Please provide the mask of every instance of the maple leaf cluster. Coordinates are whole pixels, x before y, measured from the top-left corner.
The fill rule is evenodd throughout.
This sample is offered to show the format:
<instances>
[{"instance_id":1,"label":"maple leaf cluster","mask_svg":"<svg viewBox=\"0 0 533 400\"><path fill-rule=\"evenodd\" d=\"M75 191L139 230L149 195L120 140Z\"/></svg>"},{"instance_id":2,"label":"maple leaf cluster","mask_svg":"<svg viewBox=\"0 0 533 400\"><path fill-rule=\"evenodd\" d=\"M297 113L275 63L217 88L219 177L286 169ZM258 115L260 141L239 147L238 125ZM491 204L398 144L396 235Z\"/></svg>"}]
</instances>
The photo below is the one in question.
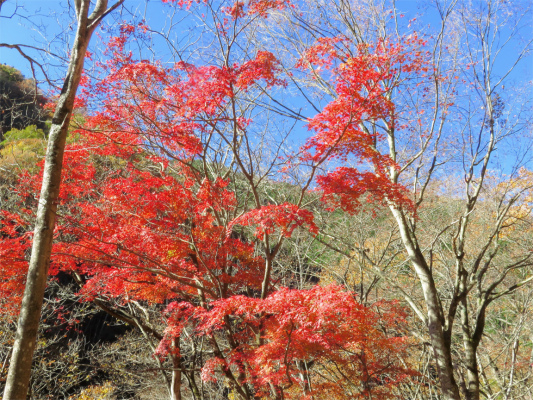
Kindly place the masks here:
<instances>
[{"instance_id":1,"label":"maple leaf cluster","mask_svg":"<svg viewBox=\"0 0 533 400\"><path fill-rule=\"evenodd\" d=\"M314 67L314 73L322 67L331 71L336 91L336 98L324 107L322 111L309 120L308 128L315 133L307 142L304 148L307 159L316 163L328 160L339 160L344 163L351 161L362 166L359 168L343 166L336 168L333 172L320 176L317 181L322 191L326 202L350 212L356 212L360 208L362 195L368 194L366 200L373 203L387 204L392 203L411 210L412 205L403 186L395 182L391 172L399 167L390 156L379 151L379 144L385 138L378 128L370 132L365 123L372 125L377 121L386 124L390 130L395 128L395 105L391 99L391 93L399 83L401 75L414 75L427 72L427 61L420 51L413 52L412 47L423 46L424 42L415 35L404 39L399 43L392 43L387 40L380 40L373 46L366 44L360 44L351 49L349 40L343 37L319 39L315 45L306 51L297 67L304 69Z\"/></svg>"},{"instance_id":2,"label":"maple leaf cluster","mask_svg":"<svg viewBox=\"0 0 533 400\"><path fill-rule=\"evenodd\" d=\"M391 389L413 374L397 360L407 352L408 344L401 329L406 317L395 304L384 302L368 308L357 302L355 295L338 286L316 286L307 290L291 290L271 283L268 263L273 253L261 254L261 243L276 235L280 244L298 229L305 229L313 235L320 233L312 211L302 206L303 202L244 207L232 181L222 177L200 176L194 165L209 148L202 140L204 133L222 131L231 123L234 131L245 133L251 119L232 117L228 111L236 97L257 88L264 90L285 86L279 62L271 52L261 50L249 61L221 66L196 66L182 61L169 68L144 60L135 61L124 45L137 28L126 25L108 45L115 56L102 66L106 78L94 83L86 79L80 102L93 110L76 134L78 139L67 147L50 275L73 274L83 278L79 296L84 302L109 297L124 303L135 301L167 306L162 315L167 327L157 352L160 357L179 357L179 350L172 343L187 329L209 340L214 355L204 364L202 376L206 381L226 378L237 392L251 389L257 396L269 396L272 390L289 398L310 398L318 392L336 398L365 398L371 392L383 399L393 397ZM315 64L331 68L338 96L307 123L312 136L304 147L302 160L316 166L330 159L345 161L351 157L372 166L372 171L343 167L316 179L325 201L351 212L357 211L362 196L379 203L392 202L409 207L404 188L391 180L387 170L398 166L385 154L379 153L375 142L383 138L361 128L361 122L378 119L389 121L394 105L387 96L392 87L386 85L399 71L409 72L421 67L405 56L406 48L381 41L374 48L360 47L356 56L341 53L336 46L341 40L323 40L307 52L300 66ZM32 196L37 193L42 174L24 174L19 177L20 214L1 212L0 270L2 274L0 292L16 305L20 298L31 240ZM263 17L269 10L286 6L286 1L251 1L246 4L250 12ZM235 235L238 226L255 228L254 235ZM313 389L308 384L308 374L315 374ZM244 12L237 2L235 18ZM227 346L219 347L221 337Z\"/></svg>"},{"instance_id":3,"label":"maple leaf cluster","mask_svg":"<svg viewBox=\"0 0 533 400\"><path fill-rule=\"evenodd\" d=\"M202 378L207 381L216 381L231 369L243 371L259 396L267 396L271 384L283 388L287 398L310 398L316 394L329 395L333 398L366 398L370 392L367 388L374 387L373 395L389 398L390 389L408 377L411 371L390 360L408 350L408 342L404 336L384 335L384 329L394 330L402 325L405 315L392 303L381 302L373 308L365 307L356 301L353 294L345 291L339 286L315 287L309 290L298 290L280 289L265 299L252 299L246 296L234 296L213 302L209 310L186 303L171 303L166 310L168 326L165 339L161 343L157 353L164 354L170 350L169 340L194 321L197 334L212 337L222 332L230 325L238 328L238 334L233 336L237 343L228 353L216 356L207 361L202 370ZM304 363L322 370L322 375L314 382L314 389L290 391L291 387L304 387L303 374ZM344 372L340 376L329 369L334 366Z\"/></svg>"},{"instance_id":4,"label":"maple leaf cluster","mask_svg":"<svg viewBox=\"0 0 533 400\"><path fill-rule=\"evenodd\" d=\"M225 225L219 224L218 214L234 209L237 205L235 194L228 190L228 182L221 179L196 181L184 167L177 176L161 171L154 173L142 168L141 147L133 154L133 146L112 142L108 133L81 131L79 141L68 148L63 186L60 194L62 219L58 223L50 274L73 273L83 277L84 284L79 293L83 301L112 297L122 302L141 301L157 304L169 303L163 314L167 327L157 352L160 357L179 357L179 351L171 345L187 326L210 340L225 336L232 346L219 352L203 366L202 378L213 382L223 377L243 375L238 384L250 386L256 394L267 396L273 384L289 398L305 398L317 393L329 393L337 398L348 396L365 398L367 385L385 398L395 385L410 376L411 371L389 361L408 348L402 334L385 336L382 329L386 325L393 328L402 324L403 314L395 312L384 318L384 310L391 305L383 304L379 313L358 303L353 294L335 286L315 287L309 290L291 290L279 287L263 300L243 294L251 289L260 290L265 260L255 254L253 242L232 237L231 232L235 225L254 225L259 239L278 231L281 236L290 237L297 227L307 226L313 234L318 233L311 213L288 203L252 209ZM24 255L31 243L30 234L17 231L24 223L19 216L3 214L10 223L3 223L2 268L19 273L5 276L2 288L6 291L21 293L25 265ZM323 371L316 380L313 390L306 388L301 372L304 364ZM105 140L112 148L127 146L128 162L103 145ZM20 186L30 188L38 182L37 176L25 175ZM344 370L344 378L328 371L332 364ZM163 163L164 159L151 156L150 163ZM133 161L135 153L141 161ZM204 294L199 302L198 291Z\"/></svg>"}]
</instances>

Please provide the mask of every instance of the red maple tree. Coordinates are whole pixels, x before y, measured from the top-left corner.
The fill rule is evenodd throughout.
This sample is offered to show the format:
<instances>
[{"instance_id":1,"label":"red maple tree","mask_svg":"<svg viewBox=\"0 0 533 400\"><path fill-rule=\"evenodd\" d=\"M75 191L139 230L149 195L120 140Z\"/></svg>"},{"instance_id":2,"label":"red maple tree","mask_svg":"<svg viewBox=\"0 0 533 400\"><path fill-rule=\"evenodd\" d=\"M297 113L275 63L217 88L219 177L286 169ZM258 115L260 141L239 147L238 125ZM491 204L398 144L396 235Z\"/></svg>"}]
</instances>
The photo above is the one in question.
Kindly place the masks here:
<instances>
[{"instance_id":1,"label":"red maple tree","mask_svg":"<svg viewBox=\"0 0 533 400\"><path fill-rule=\"evenodd\" d=\"M302 207L302 202L245 207L230 179L202 174L194 167L208 148L202 137L228 128L243 132L254 121L228 113L235 98L261 84L266 90L284 86L278 62L272 53L262 51L249 61L221 66L198 66L181 62L170 68L146 61L135 61L124 45L136 28L125 25L109 45L114 55L105 66L106 78L93 85L87 84L81 104L99 103L66 153L59 218L50 274L67 273L81 277L80 297L85 301L107 298L167 305L163 315L167 325L157 355L180 360L179 339L185 327L208 339L212 354L202 366L202 378L208 381L224 378L240 398L368 398L371 394L383 399L395 397L394 388L413 373L398 361L406 356L407 342L402 329L406 316L395 303L379 302L368 308L358 303L354 294L336 286L316 286L307 290L293 290L275 285L268 266L283 242L299 227L318 234L312 212ZM356 55L340 54L333 41L321 40L300 62L328 67L336 86L337 97L308 123L313 136L304 147L303 161L315 167L331 159L346 160L351 157L366 165L362 170L343 167L317 179L327 202L356 212L363 195L377 203L390 201L411 207L403 188L389 179L386 172L395 163L375 145L382 137L360 129L361 120L386 119L394 106L388 98L388 83L399 68L406 70L423 68L404 46L379 41L374 47L360 47ZM40 176L24 174L19 181L20 214L3 212L1 223L0 268L2 293L13 305L22 288L26 254L32 241L27 222L33 215L28 199L36 192ZM285 2L250 2L230 12L233 18L241 18L246 11L263 17L269 8L286 6ZM255 238L235 234L238 226L254 226Z\"/></svg>"}]
</instances>

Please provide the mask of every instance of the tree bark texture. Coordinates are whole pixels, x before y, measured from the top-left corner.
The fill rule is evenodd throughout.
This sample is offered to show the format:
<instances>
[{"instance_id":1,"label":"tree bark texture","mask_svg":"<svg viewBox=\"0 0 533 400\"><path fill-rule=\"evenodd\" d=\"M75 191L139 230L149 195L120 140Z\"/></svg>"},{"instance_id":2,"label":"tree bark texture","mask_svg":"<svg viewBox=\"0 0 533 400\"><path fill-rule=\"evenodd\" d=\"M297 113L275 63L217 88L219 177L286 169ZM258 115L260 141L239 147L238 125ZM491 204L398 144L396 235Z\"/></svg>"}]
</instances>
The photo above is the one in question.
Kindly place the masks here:
<instances>
[{"instance_id":1,"label":"tree bark texture","mask_svg":"<svg viewBox=\"0 0 533 400\"><path fill-rule=\"evenodd\" d=\"M107 10L107 0L98 0L93 11L89 17L90 0L76 0L77 30L66 77L53 117L48 140L42 184L39 200L30 261L25 289L23 297L15 340L3 397L4 400L26 400L30 380L32 360L36 344L37 335L49 267L56 218L57 200L59 195L64 149L75 98L83 70L85 56L92 33L104 16L122 4L122 0Z\"/></svg>"},{"instance_id":2,"label":"tree bark texture","mask_svg":"<svg viewBox=\"0 0 533 400\"><path fill-rule=\"evenodd\" d=\"M433 277L424 257L417 245L415 240L412 236L409 226L404 214L395 207L390 207L391 211L398 224L404 246L408 254L421 285L427 309L427 323L430 340L434 354L434 358L437 368L441 390L442 400L461 400L459 388L455 379L453 372L453 365L451 353L451 343L447 338L444 331L444 321L443 314L438 295L438 291L434 281Z\"/></svg>"}]
</instances>

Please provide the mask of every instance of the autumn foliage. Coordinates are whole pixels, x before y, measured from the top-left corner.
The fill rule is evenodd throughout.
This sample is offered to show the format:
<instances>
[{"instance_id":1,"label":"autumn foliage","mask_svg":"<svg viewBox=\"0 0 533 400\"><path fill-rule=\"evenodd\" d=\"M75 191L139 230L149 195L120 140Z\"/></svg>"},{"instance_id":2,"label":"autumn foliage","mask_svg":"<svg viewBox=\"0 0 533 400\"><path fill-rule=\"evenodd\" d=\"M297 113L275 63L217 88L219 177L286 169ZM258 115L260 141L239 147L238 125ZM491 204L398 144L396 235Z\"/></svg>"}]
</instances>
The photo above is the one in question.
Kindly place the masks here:
<instances>
[{"instance_id":1,"label":"autumn foliage","mask_svg":"<svg viewBox=\"0 0 533 400\"><path fill-rule=\"evenodd\" d=\"M269 51L260 51L248 60L222 65L195 65L181 61L170 67L134 58L125 48L131 34L144 28L125 25L109 44L111 58L101 66L105 78L96 82L85 81L80 103L90 110L83 125L74 133L76 140L67 148L60 202L60 212L50 271L52 276L62 273L75 276L80 285L79 296L82 301L114 299L124 304L135 301L164 306L161 317L167 326L156 353L158 357L180 358L179 350L173 344L186 329L208 341L211 355L204 358L201 375L206 382L225 380L235 395L246 398L320 399L395 398L397 386L415 374L403 361L410 345L405 336L405 312L394 302L379 301L371 306L360 305L355 294L335 285L293 289L278 285L267 268L275 252L262 253L262 246L278 239L279 246L297 230L319 234L312 210L305 208L303 201L248 205L230 178L202 174L195 166L210 149L205 137L230 130L245 135L253 120L230 113L236 99L253 90L283 89L287 85L277 58ZM385 137L361 129L361 121L381 119L393 125L393 103L388 96L398 71L419 73L426 68L410 47L422 45L416 38L400 43L381 41L372 46L356 46L355 54L341 51L335 46L345 40L321 40L305 54L298 67L305 70L309 65L322 66L330 76L338 96L306 123L311 136L296 158L316 168L327 161L356 160L360 168L339 167L315 180L327 205L356 213L363 201L412 207L403 187L390 179L390 170L399 166L375 145ZM0 296L15 306L22 290L27 256L31 243L31 221L41 175L26 173L18 177L18 213L1 211ZM269 10L290 5L281 1L238 2L228 12L235 20L249 14L265 18ZM179 3L191 7L192 1Z\"/></svg>"}]
</instances>

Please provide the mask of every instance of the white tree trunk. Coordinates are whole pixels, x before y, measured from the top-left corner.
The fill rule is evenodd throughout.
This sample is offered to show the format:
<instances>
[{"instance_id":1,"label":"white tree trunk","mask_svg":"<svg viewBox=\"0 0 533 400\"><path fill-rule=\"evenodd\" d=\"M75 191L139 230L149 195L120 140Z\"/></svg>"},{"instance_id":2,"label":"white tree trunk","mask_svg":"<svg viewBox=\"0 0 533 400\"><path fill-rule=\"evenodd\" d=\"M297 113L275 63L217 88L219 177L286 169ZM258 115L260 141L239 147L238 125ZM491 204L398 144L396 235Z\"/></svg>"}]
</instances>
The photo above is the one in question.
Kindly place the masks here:
<instances>
[{"instance_id":1,"label":"white tree trunk","mask_svg":"<svg viewBox=\"0 0 533 400\"><path fill-rule=\"evenodd\" d=\"M427 325L431 343L434 353L434 357L441 387L442 399L447 400L461 400L459 389L453 373L453 364L451 354L451 343L446 337L444 330L444 324L443 311L439 301L438 292L433 277L424 257L413 238L410 231L409 226L404 214L392 205L390 209L397 222L404 246L408 254L420 282L422 289L427 309Z\"/></svg>"}]
</instances>

